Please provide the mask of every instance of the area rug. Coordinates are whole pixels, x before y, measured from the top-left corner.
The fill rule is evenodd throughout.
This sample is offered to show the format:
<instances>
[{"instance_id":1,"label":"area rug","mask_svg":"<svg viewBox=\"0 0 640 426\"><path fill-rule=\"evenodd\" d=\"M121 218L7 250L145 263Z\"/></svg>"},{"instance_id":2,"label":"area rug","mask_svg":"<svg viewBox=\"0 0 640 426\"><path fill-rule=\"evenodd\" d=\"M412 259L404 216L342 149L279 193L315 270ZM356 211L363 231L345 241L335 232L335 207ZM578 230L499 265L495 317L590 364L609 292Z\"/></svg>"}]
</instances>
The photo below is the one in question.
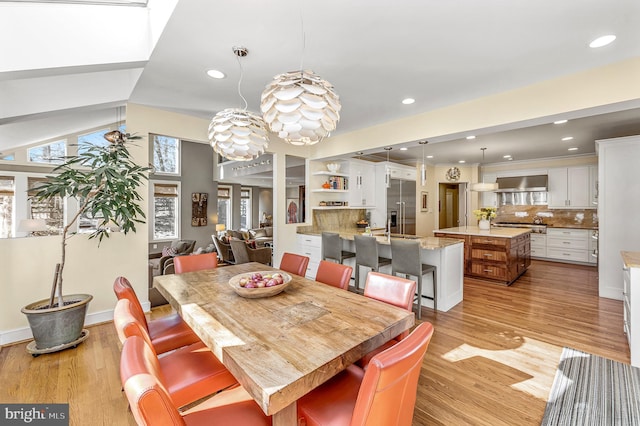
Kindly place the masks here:
<instances>
[{"instance_id":1,"label":"area rug","mask_svg":"<svg viewBox=\"0 0 640 426\"><path fill-rule=\"evenodd\" d=\"M600 425L604 426L621 425L640 425L640 369L591 354L564 347L541 425Z\"/></svg>"}]
</instances>

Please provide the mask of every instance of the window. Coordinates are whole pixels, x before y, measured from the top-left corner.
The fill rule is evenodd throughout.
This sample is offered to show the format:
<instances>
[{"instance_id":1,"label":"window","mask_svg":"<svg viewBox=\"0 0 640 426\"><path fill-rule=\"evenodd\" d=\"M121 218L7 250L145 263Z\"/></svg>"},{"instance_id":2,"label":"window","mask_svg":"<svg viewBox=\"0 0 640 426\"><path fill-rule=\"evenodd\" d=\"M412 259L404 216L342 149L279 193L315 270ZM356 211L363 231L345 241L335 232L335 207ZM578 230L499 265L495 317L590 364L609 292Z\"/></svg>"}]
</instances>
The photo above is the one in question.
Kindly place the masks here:
<instances>
[{"instance_id":1,"label":"window","mask_svg":"<svg viewBox=\"0 0 640 426\"><path fill-rule=\"evenodd\" d=\"M154 174L169 174L180 175L180 139L158 135L153 135L153 158Z\"/></svg>"},{"instance_id":2,"label":"window","mask_svg":"<svg viewBox=\"0 0 640 426\"><path fill-rule=\"evenodd\" d=\"M231 187L227 186L218 186L218 204L217 208L218 216L218 224L224 224L227 229L232 229L231 225Z\"/></svg>"},{"instance_id":3,"label":"window","mask_svg":"<svg viewBox=\"0 0 640 426\"><path fill-rule=\"evenodd\" d=\"M152 229L153 240L167 240L179 238L180 208L180 187L178 182L164 182L152 181L153 197L153 206Z\"/></svg>"},{"instance_id":4,"label":"window","mask_svg":"<svg viewBox=\"0 0 640 426\"><path fill-rule=\"evenodd\" d=\"M11 153L7 154L0 154L0 160L7 161L15 161L15 153Z\"/></svg>"},{"instance_id":5,"label":"window","mask_svg":"<svg viewBox=\"0 0 640 426\"><path fill-rule=\"evenodd\" d=\"M251 229L251 193L252 193L250 188L241 188L240 213L240 227L246 229Z\"/></svg>"},{"instance_id":6,"label":"window","mask_svg":"<svg viewBox=\"0 0 640 426\"><path fill-rule=\"evenodd\" d=\"M12 231L14 204L15 200L14 179L13 177L5 176L0 176L0 238L10 238L14 235Z\"/></svg>"},{"instance_id":7,"label":"window","mask_svg":"<svg viewBox=\"0 0 640 426\"><path fill-rule=\"evenodd\" d=\"M66 156L66 140L61 140L51 143L31 148L28 151L28 161L38 163L58 164L63 162L63 157Z\"/></svg>"},{"instance_id":8,"label":"window","mask_svg":"<svg viewBox=\"0 0 640 426\"><path fill-rule=\"evenodd\" d=\"M29 209L29 213L28 217L32 219L44 219L46 222L48 230L39 235L52 235L61 234L64 224L64 201L61 197L57 196L46 200L38 201L30 198ZM33 190L47 180L45 178L28 177L27 184L31 196Z\"/></svg>"},{"instance_id":9,"label":"window","mask_svg":"<svg viewBox=\"0 0 640 426\"><path fill-rule=\"evenodd\" d=\"M88 144L99 146L105 146L109 144L109 143L104 137L105 134L111 130L108 129L103 129L98 131L78 136L78 152L81 153L87 149Z\"/></svg>"}]
</instances>

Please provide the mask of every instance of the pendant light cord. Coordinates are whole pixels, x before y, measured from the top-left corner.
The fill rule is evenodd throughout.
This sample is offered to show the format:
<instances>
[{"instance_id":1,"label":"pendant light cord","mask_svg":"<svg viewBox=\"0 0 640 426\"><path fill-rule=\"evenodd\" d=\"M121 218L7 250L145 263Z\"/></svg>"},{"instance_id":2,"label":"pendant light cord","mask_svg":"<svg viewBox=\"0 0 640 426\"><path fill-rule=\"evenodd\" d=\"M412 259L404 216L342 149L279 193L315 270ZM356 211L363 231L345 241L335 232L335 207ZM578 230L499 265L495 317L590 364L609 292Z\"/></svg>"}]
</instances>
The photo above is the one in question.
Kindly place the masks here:
<instances>
[{"instance_id":1,"label":"pendant light cord","mask_svg":"<svg viewBox=\"0 0 640 426\"><path fill-rule=\"evenodd\" d=\"M240 59L240 55L236 54L236 58L239 66L240 71L240 75L237 87L239 96L240 96L244 103L244 108L242 108L246 111L248 107L248 105L247 101L241 92L241 85L243 78L243 68Z\"/></svg>"},{"instance_id":2,"label":"pendant light cord","mask_svg":"<svg viewBox=\"0 0 640 426\"><path fill-rule=\"evenodd\" d=\"M301 35L302 39L301 53L300 66L300 70L302 73L303 69L304 58L306 46L306 36L304 27L303 8L303 2L304 1L300 0L299 4L300 6L299 10L300 16Z\"/></svg>"}]
</instances>

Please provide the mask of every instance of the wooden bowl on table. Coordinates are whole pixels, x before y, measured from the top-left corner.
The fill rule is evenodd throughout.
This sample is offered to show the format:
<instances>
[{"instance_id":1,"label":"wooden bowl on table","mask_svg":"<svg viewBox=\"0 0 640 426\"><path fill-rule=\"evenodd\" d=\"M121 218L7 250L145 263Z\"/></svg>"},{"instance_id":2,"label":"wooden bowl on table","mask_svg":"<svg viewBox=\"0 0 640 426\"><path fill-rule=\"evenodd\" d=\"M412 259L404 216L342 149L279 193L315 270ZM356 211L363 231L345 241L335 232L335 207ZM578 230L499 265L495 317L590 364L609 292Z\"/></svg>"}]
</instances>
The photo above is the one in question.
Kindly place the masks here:
<instances>
[{"instance_id":1,"label":"wooden bowl on table","mask_svg":"<svg viewBox=\"0 0 640 426\"><path fill-rule=\"evenodd\" d=\"M291 275L285 272L275 270L277 271L258 271L240 274L233 277L229 280L229 284L238 295L245 298L260 298L273 296L278 294L285 290L289 285L292 279ZM249 281L256 273L263 277L281 274L284 283L271 286L258 287L254 288L248 288L241 285L241 280L245 279Z\"/></svg>"}]
</instances>

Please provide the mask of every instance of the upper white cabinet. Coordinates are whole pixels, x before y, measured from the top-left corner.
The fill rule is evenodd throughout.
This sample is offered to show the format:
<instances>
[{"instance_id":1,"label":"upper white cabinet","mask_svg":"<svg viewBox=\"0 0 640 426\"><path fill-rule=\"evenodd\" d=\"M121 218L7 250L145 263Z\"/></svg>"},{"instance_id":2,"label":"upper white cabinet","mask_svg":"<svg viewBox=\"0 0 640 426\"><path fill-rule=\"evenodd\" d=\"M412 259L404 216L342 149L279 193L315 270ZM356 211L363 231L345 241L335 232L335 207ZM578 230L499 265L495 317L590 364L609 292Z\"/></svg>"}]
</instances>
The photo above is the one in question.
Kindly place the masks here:
<instances>
[{"instance_id":1,"label":"upper white cabinet","mask_svg":"<svg viewBox=\"0 0 640 426\"><path fill-rule=\"evenodd\" d=\"M350 190L349 195L349 207L371 207L375 206L375 167L373 163L365 161L355 160L350 160L348 165L349 169Z\"/></svg>"},{"instance_id":2,"label":"upper white cabinet","mask_svg":"<svg viewBox=\"0 0 640 426\"><path fill-rule=\"evenodd\" d=\"M548 204L549 208L577 209L596 208L592 201L593 190L591 188L593 180L591 173L592 166L577 166L579 167L558 168L548 169Z\"/></svg>"}]
</instances>

